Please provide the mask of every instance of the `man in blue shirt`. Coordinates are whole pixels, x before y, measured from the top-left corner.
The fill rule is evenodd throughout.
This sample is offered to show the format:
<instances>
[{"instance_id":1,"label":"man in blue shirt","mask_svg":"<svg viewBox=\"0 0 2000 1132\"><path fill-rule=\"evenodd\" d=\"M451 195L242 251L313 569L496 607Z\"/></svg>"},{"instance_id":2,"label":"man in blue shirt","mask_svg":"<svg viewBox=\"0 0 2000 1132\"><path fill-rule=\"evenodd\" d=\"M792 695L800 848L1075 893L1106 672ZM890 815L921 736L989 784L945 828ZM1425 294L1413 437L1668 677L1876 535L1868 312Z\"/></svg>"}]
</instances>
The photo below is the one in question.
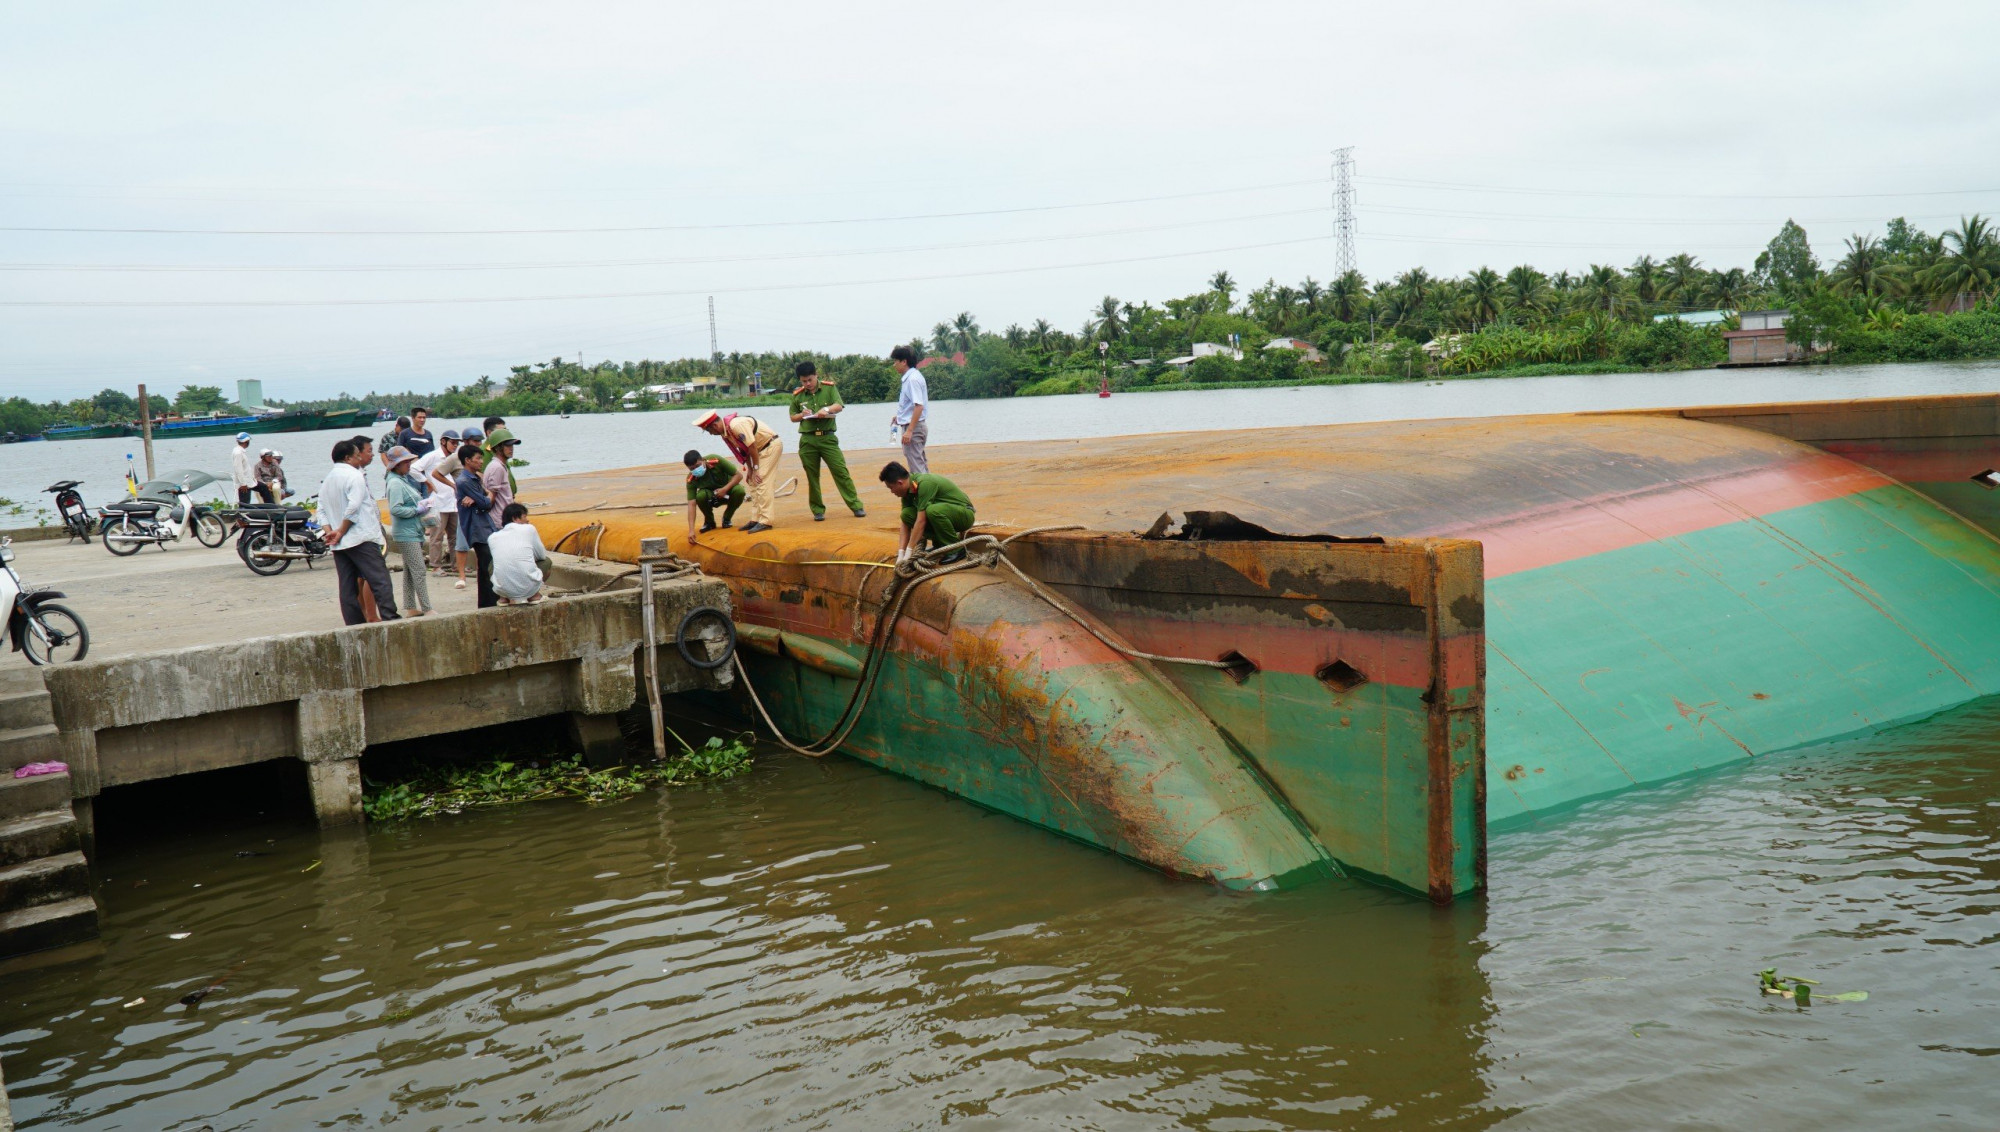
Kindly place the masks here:
<instances>
[{"instance_id":1,"label":"man in blue shirt","mask_svg":"<svg viewBox=\"0 0 2000 1132\"><path fill-rule=\"evenodd\" d=\"M896 346L890 353L891 364L901 379L897 409L892 428L905 455L904 464L911 473L922 474L929 472L926 454L928 392L926 379L918 365L920 359L910 345Z\"/></svg>"}]
</instances>

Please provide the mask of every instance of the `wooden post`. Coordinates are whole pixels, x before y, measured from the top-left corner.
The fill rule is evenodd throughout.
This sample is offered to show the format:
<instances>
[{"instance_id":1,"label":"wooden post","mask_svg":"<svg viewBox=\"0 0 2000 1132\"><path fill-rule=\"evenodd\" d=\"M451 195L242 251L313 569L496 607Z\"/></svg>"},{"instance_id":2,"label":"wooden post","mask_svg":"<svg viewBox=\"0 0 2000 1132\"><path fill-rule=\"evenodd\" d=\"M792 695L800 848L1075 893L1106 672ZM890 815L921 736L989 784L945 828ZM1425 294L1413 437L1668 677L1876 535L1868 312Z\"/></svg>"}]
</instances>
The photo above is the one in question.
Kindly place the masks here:
<instances>
[{"instance_id":1,"label":"wooden post","mask_svg":"<svg viewBox=\"0 0 2000 1132\"><path fill-rule=\"evenodd\" d=\"M149 403L146 384L138 385L138 398L140 410L140 422L142 434L147 481L155 479L155 471Z\"/></svg>"},{"instance_id":2,"label":"wooden post","mask_svg":"<svg viewBox=\"0 0 2000 1132\"><path fill-rule=\"evenodd\" d=\"M658 643L653 582L654 559L665 557L668 552L666 539L657 537L641 539L639 559L640 569L641 613L646 684L656 760L664 761L666 757L665 732L657 669L657 649Z\"/></svg>"}]
</instances>

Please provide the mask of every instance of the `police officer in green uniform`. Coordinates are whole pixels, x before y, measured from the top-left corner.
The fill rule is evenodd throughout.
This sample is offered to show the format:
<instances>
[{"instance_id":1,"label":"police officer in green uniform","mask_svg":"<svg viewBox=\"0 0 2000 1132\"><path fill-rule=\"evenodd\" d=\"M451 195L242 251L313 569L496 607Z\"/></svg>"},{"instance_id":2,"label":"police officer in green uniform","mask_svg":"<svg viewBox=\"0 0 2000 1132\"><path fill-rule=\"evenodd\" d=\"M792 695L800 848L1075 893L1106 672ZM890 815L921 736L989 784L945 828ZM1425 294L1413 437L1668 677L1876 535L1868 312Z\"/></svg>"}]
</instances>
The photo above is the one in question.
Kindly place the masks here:
<instances>
[{"instance_id":1,"label":"police officer in green uniform","mask_svg":"<svg viewBox=\"0 0 2000 1132\"><path fill-rule=\"evenodd\" d=\"M734 461L719 455L704 455L693 449L684 454L684 463L689 470L687 485L687 510L688 536L690 543L696 541L695 513L698 508L704 519L702 533L716 528L713 510L717 500L727 501L721 527L731 527L734 515L746 498L741 470Z\"/></svg>"},{"instance_id":2,"label":"police officer in green uniform","mask_svg":"<svg viewBox=\"0 0 2000 1132\"><path fill-rule=\"evenodd\" d=\"M901 463L891 461L883 468L879 477L888 489L902 500L901 520L902 530L897 561L901 563L926 546L935 548L963 541L976 519L973 503L951 480L932 473L911 474ZM955 561L965 553L961 549L942 561Z\"/></svg>"},{"instance_id":3,"label":"police officer in green uniform","mask_svg":"<svg viewBox=\"0 0 2000 1132\"><path fill-rule=\"evenodd\" d=\"M798 362L795 372L801 384L790 397L790 418L799 428L798 455L807 480L809 505L815 521L823 521L825 509L820 480L820 465L824 461L846 506L858 517L866 516L838 442L834 417L845 407L834 384L819 378L813 361Z\"/></svg>"}]
</instances>

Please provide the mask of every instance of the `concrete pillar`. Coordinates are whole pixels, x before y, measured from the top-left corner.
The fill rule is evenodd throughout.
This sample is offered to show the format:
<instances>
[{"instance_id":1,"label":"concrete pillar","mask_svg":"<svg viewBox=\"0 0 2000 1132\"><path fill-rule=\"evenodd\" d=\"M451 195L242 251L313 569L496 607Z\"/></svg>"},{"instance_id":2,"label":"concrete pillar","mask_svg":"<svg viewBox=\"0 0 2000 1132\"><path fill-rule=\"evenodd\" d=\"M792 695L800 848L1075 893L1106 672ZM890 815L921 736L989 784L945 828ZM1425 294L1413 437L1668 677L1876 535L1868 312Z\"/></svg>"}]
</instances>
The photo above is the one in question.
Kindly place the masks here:
<instances>
[{"instance_id":1,"label":"concrete pillar","mask_svg":"<svg viewBox=\"0 0 2000 1132\"><path fill-rule=\"evenodd\" d=\"M358 758L311 763L307 766L312 799L319 825L323 828L357 824L363 820L362 803L362 782Z\"/></svg>"},{"instance_id":2,"label":"concrete pillar","mask_svg":"<svg viewBox=\"0 0 2000 1132\"><path fill-rule=\"evenodd\" d=\"M322 828L362 822L360 757L367 744L362 694L357 688L309 693L298 700L298 756L308 764L309 783L316 816Z\"/></svg>"},{"instance_id":3,"label":"concrete pillar","mask_svg":"<svg viewBox=\"0 0 2000 1132\"><path fill-rule=\"evenodd\" d=\"M612 715L631 707L637 699L638 680L635 668L636 649L614 649L584 654L578 659L576 710L591 715Z\"/></svg>"},{"instance_id":4,"label":"concrete pillar","mask_svg":"<svg viewBox=\"0 0 2000 1132\"><path fill-rule=\"evenodd\" d=\"M625 759L626 751L624 737L616 716L573 712L567 716L571 737L583 754L588 765L600 769L622 763Z\"/></svg>"},{"instance_id":5,"label":"concrete pillar","mask_svg":"<svg viewBox=\"0 0 2000 1132\"><path fill-rule=\"evenodd\" d=\"M94 798L72 798L71 806L79 837L81 848L87 859L94 861L96 855L94 802Z\"/></svg>"}]
</instances>

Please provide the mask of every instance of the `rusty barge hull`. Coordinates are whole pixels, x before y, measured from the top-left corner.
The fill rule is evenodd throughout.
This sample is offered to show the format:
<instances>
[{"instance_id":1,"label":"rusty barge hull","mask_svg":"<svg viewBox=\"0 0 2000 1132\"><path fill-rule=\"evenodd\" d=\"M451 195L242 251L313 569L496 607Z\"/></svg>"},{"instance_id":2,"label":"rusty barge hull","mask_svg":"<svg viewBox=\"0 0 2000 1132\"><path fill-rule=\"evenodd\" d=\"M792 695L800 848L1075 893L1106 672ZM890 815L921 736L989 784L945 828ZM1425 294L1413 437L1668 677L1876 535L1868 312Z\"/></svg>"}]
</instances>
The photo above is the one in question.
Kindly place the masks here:
<instances>
[{"instance_id":1,"label":"rusty barge hull","mask_svg":"<svg viewBox=\"0 0 2000 1132\"><path fill-rule=\"evenodd\" d=\"M1482 883L1485 832L1624 789L1923 716L2000 689L2000 555L1971 475L1995 464L1999 397L1352 425L945 448L938 459L996 530L1076 523L1088 531L1036 536L1017 545L1016 561L1114 637L1151 653L1246 659L1250 674L1132 661L997 572L971 571L926 586L896 634L883 679L848 753L1175 874L1261 889L1346 871L1447 900ZM535 485L545 539L594 521L604 556L631 560L641 535L662 534L732 587L750 637L750 676L793 734L821 734L844 704L881 604L886 571L808 562L879 560L894 552L893 518L812 524L798 505L761 536L721 532L685 547L679 518L650 510L679 481L674 469L639 469ZM1139 538L1162 513L1225 512L1255 527L1216 525L1183 542ZM1269 541L1254 529L1291 535L1382 536L1379 543Z\"/></svg>"}]
</instances>

